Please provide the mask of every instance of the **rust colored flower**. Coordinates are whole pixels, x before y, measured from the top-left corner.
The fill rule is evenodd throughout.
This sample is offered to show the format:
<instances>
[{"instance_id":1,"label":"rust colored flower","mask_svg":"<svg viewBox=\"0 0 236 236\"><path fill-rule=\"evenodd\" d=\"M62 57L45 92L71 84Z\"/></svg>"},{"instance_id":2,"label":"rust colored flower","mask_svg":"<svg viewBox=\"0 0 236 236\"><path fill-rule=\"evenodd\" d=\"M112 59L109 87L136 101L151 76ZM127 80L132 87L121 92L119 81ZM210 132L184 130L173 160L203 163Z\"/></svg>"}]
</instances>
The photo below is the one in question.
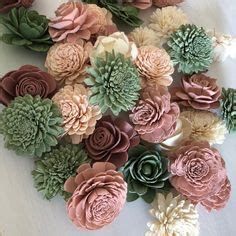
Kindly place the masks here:
<instances>
[{"instance_id":1,"label":"rust colored flower","mask_svg":"<svg viewBox=\"0 0 236 236\"><path fill-rule=\"evenodd\" d=\"M0 5L0 13L5 13L12 9L13 8L18 7L16 8L20 7L23 7L27 8L31 6L34 0L1 0Z\"/></svg>"}]
</instances>

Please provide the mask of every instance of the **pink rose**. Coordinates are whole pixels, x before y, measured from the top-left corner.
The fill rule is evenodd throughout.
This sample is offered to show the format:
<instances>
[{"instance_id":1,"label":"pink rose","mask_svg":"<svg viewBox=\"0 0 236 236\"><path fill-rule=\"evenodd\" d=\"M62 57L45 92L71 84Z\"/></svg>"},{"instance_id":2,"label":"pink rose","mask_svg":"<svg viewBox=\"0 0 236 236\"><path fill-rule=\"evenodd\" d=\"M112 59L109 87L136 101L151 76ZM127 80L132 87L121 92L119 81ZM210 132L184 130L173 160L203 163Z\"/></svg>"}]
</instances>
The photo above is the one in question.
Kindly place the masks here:
<instances>
[{"instance_id":1,"label":"pink rose","mask_svg":"<svg viewBox=\"0 0 236 236\"><path fill-rule=\"evenodd\" d=\"M127 3L129 3L133 6L135 7L143 10L148 8L152 6L152 0L125 0L122 2Z\"/></svg>"}]
</instances>

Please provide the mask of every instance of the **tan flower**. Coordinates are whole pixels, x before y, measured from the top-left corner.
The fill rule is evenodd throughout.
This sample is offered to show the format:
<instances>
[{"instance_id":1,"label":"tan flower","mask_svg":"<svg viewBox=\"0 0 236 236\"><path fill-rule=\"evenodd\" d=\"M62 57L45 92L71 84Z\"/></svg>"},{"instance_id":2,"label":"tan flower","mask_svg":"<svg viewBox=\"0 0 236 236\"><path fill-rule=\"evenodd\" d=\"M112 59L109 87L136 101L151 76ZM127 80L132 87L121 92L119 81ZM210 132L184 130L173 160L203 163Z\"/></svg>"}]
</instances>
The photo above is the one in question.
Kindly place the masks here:
<instances>
[{"instance_id":1,"label":"tan flower","mask_svg":"<svg viewBox=\"0 0 236 236\"><path fill-rule=\"evenodd\" d=\"M159 193L156 197L153 203L152 202L153 209L150 210L151 215L155 218L155 221L148 223L149 231L144 235L147 236L199 236L199 224L198 220L199 216L195 207L192 203L179 195L175 197L170 193L165 197L163 194Z\"/></svg>"},{"instance_id":2,"label":"tan flower","mask_svg":"<svg viewBox=\"0 0 236 236\"><path fill-rule=\"evenodd\" d=\"M157 36L162 43L165 43L172 33L176 31L181 25L186 24L189 22L187 18L187 15L180 9L174 6L170 6L170 7L163 8L161 9L157 9L152 15L151 14L149 27L155 31Z\"/></svg>"},{"instance_id":3,"label":"tan flower","mask_svg":"<svg viewBox=\"0 0 236 236\"><path fill-rule=\"evenodd\" d=\"M225 136L227 133L227 129L225 124L218 116L211 112L207 111L202 111L188 110L190 111L185 111L181 113L180 117L184 118L190 121L191 122L192 130L190 135L190 139L192 139L196 141L207 141L211 144L221 144L224 142Z\"/></svg>"},{"instance_id":4,"label":"tan flower","mask_svg":"<svg viewBox=\"0 0 236 236\"><path fill-rule=\"evenodd\" d=\"M81 85L76 85L72 86L68 85L63 88L53 97L53 101L58 105L62 114L63 120L63 126L65 133L70 137L73 144L77 144L81 142L85 138L92 134L95 128L96 122L102 117L101 112L98 106L93 106L89 104L88 99L88 91Z\"/></svg>"},{"instance_id":5,"label":"tan flower","mask_svg":"<svg viewBox=\"0 0 236 236\"><path fill-rule=\"evenodd\" d=\"M89 43L85 43L81 41L77 43L60 43L54 44L48 52L46 60L45 65L49 73L54 76L56 80L61 82L65 82L66 84L79 83L83 82L85 74L86 74L85 69L89 61L89 52L91 51L92 45Z\"/></svg>"},{"instance_id":6,"label":"tan flower","mask_svg":"<svg viewBox=\"0 0 236 236\"><path fill-rule=\"evenodd\" d=\"M139 48L139 52L138 57L137 57L135 62L139 72L143 78L147 80L147 84L152 83L150 84L155 83L159 85L168 86L173 82L171 75L174 71L173 63L172 63L170 58L166 51L163 49L158 48L153 46L144 46Z\"/></svg>"},{"instance_id":7,"label":"tan flower","mask_svg":"<svg viewBox=\"0 0 236 236\"><path fill-rule=\"evenodd\" d=\"M160 42L156 35L155 31L152 30L147 27L142 27L142 26L140 27L135 29L129 34L129 38L135 43L137 47L148 46L152 45L153 46L160 46Z\"/></svg>"}]
</instances>

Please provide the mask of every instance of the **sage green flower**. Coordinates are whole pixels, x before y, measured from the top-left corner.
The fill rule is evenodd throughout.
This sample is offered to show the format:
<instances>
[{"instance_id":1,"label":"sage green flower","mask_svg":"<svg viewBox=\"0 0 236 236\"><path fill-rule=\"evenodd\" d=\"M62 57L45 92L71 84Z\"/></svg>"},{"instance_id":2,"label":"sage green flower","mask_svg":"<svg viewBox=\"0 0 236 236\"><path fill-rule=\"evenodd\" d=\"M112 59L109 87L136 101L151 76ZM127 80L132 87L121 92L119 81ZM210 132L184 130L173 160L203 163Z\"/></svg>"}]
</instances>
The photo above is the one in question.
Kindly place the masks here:
<instances>
[{"instance_id":1,"label":"sage green flower","mask_svg":"<svg viewBox=\"0 0 236 236\"><path fill-rule=\"evenodd\" d=\"M95 58L95 66L87 69L87 73L91 76L85 80L86 85L91 86L92 96L91 94L90 102L94 105L98 105L104 114L109 108L114 115L118 115L122 111L126 111L131 110L134 106L139 97L139 91L141 88L139 75L137 70L132 63L130 59L126 59L123 54L117 54L113 53L107 53L105 59L99 58Z\"/></svg>"},{"instance_id":2,"label":"sage green flower","mask_svg":"<svg viewBox=\"0 0 236 236\"><path fill-rule=\"evenodd\" d=\"M54 197L58 194L62 196L66 199L70 196L68 193L64 191L64 183L68 178L76 175L76 171L79 166L84 163L89 162L87 155L83 149L81 145L66 144L64 145L58 145L57 147L53 148L51 152L45 153L41 159L35 162L36 166L32 173L34 180L36 189L40 192L42 192L43 196L48 200L52 199Z\"/></svg>"},{"instance_id":3,"label":"sage green flower","mask_svg":"<svg viewBox=\"0 0 236 236\"><path fill-rule=\"evenodd\" d=\"M229 131L236 131L236 89L231 88L227 89L223 88L222 91L222 100L221 102L222 116L226 123L227 127Z\"/></svg>"},{"instance_id":4,"label":"sage green flower","mask_svg":"<svg viewBox=\"0 0 236 236\"><path fill-rule=\"evenodd\" d=\"M178 71L187 74L191 74L201 72L207 70L213 61L213 44L212 39L208 36L203 28L198 28L196 25L183 25L175 32L171 36L167 43L169 47L168 51L171 58L174 64L178 66Z\"/></svg>"},{"instance_id":5,"label":"sage green flower","mask_svg":"<svg viewBox=\"0 0 236 236\"><path fill-rule=\"evenodd\" d=\"M52 40L48 32L48 20L46 16L40 15L35 11L27 9L23 7L18 8L14 8L10 11L8 15L1 17L0 23L8 29L9 33L6 33L1 36L1 40L6 43L18 46L23 46L34 51L41 52L47 52L52 44Z\"/></svg>"},{"instance_id":6,"label":"sage green flower","mask_svg":"<svg viewBox=\"0 0 236 236\"><path fill-rule=\"evenodd\" d=\"M58 138L62 133L63 131L61 127L62 122L62 118L59 111L57 107L51 100L47 99L41 99L40 96L32 97L31 95L27 95L23 97L16 97L16 99L12 101L8 107L4 108L0 115L0 132L4 137L6 147L13 150L20 155L28 155L34 157L41 157L43 153L50 151L52 146L56 146L58 142Z\"/></svg>"},{"instance_id":7,"label":"sage green flower","mask_svg":"<svg viewBox=\"0 0 236 236\"><path fill-rule=\"evenodd\" d=\"M163 156L155 149L151 150L147 147L141 145L132 149L129 153L129 160L124 167L123 171L126 181L128 185L128 190L127 201L133 201L140 197L142 197L147 203L151 203L155 196L157 189L163 189L170 175L168 171L168 159Z\"/></svg>"}]
</instances>

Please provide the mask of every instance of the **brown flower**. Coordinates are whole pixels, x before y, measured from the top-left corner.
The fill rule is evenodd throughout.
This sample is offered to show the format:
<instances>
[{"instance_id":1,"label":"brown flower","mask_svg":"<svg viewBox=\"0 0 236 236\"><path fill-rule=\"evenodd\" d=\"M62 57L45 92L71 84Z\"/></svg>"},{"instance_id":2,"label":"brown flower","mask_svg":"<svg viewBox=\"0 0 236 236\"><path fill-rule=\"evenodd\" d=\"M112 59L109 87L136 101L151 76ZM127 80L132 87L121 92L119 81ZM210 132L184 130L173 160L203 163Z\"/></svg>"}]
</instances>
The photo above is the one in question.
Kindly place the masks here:
<instances>
[{"instance_id":1,"label":"brown flower","mask_svg":"<svg viewBox=\"0 0 236 236\"><path fill-rule=\"evenodd\" d=\"M0 13L5 13L7 12L13 8L18 7L22 7L20 6L27 8L31 6L34 0L1 0L0 5Z\"/></svg>"},{"instance_id":2,"label":"brown flower","mask_svg":"<svg viewBox=\"0 0 236 236\"><path fill-rule=\"evenodd\" d=\"M139 72L142 77L150 84L155 83L159 85L168 86L173 82L171 75L174 71L174 68L170 58L166 51L164 49L160 49L154 46L144 46L139 48L139 52L138 57L137 57L135 62Z\"/></svg>"},{"instance_id":3,"label":"brown flower","mask_svg":"<svg viewBox=\"0 0 236 236\"><path fill-rule=\"evenodd\" d=\"M89 62L89 53L92 48L92 43L85 43L81 41L77 43L58 43L53 45L50 49L47 55L45 66L50 74L54 76L57 81L61 82L65 82L65 84L82 83L86 74L85 69Z\"/></svg>"},{"instance_id":4,"label":"brown flower","mask_svg":"<svg viewBox=\"0 0 236 236\"><path fill-rule=\"evenodd\" d=\"M123 3L128 3L137 8L142 9L146 9L152 6L152 0L123 0Z\"/></svg>"},{"instance_id":5,"label":"brown flower","mask_svg":"<svg viewBox=\"0 0 236 236\"><path fill-rule=\"evenodd\" d=\"M101 119L97 124L94 132L89 138L85 140L86 148L89 156L95 161L110 162L114 164L118 169L122 166L127 162L128 158L128 149L139 144L139 138L136 132L131 125L127 122L119 118L113 120L110 116L106 116Z\"/></svg>"},{"instance_id":6,"label":"brown flower","mask_svg":"<svg viewBox=\"0 0 236 236\"><path fill-rule=\"evenodd\" d=\"M153 0L153 5L157 6L158 7L162 7L173 6L178 4L184 2L184 0Z\"/></svg>"},{"instance_id":7,"label":"brown flower","mask_svg":"<svg viewBox=\"0 0 236 236\"><path fill-rule=\"evenodd\" d=\"M126 201L127 185L123 178L123 175L115 170L116 168L113 164L106 162L96 162L91 168L90 164L84 164L78 168L76 177L72 177L67 180L65 184L65 190L73 194L67 203L67 210L69 217L76 226L84 229L93 230L99 229L111 223L118 215L122 209Z\"/></svg>"},{"instance_id":8,"label":"brown flower","mask_svg":"<svg viewBox=\"0 0 236 236\"><path fill-rule=\"evenodd\" d=\"M18 69L10 72L3 76L0 82L0 102L5 105L9 105L9 104L15 97L20 96L24 96L27 94L34 96L38 95L44 98L51 97L54 93L56 89L56 82L54 78L49 74L40 70L40 69L34 66L30 65L25 65Z\"/></svg>"},{"instance_id":9,"label":"brown flower","mask_svg":"<svg viewBox=\"0 0 236 236\"><path fill-rule=\"evenodd\" d=\"M220 87L216 84L216 79L211 78L203 74L196 74L192 76L189 76L191 77L186 76L182 78L182 87L180 88L176 87L171 90L172 98L173 100L177 102L181 105L188 107L191 107L195 109L204 110L208 110L217 108L220 104L219 101L221 97L221 91Z\"/></svg>"},{"instance_id":10,"label":"brown flower","mask_svg":"<svg viewBox=\"0 0 236 236\"><path fill-rule=\"evenodd\" d=\"M143 140L153 143L160 143L172 135L175 131L177 123L177 119L179 115L179 106L175 103L170 103L170 95L165 89L160 87L159 89L148 87L144 91L140 100L137 105L133 108L132 113L130 116L131 121L135 125L135 129L140 135Z\"/></svg>"}]
</instances>

